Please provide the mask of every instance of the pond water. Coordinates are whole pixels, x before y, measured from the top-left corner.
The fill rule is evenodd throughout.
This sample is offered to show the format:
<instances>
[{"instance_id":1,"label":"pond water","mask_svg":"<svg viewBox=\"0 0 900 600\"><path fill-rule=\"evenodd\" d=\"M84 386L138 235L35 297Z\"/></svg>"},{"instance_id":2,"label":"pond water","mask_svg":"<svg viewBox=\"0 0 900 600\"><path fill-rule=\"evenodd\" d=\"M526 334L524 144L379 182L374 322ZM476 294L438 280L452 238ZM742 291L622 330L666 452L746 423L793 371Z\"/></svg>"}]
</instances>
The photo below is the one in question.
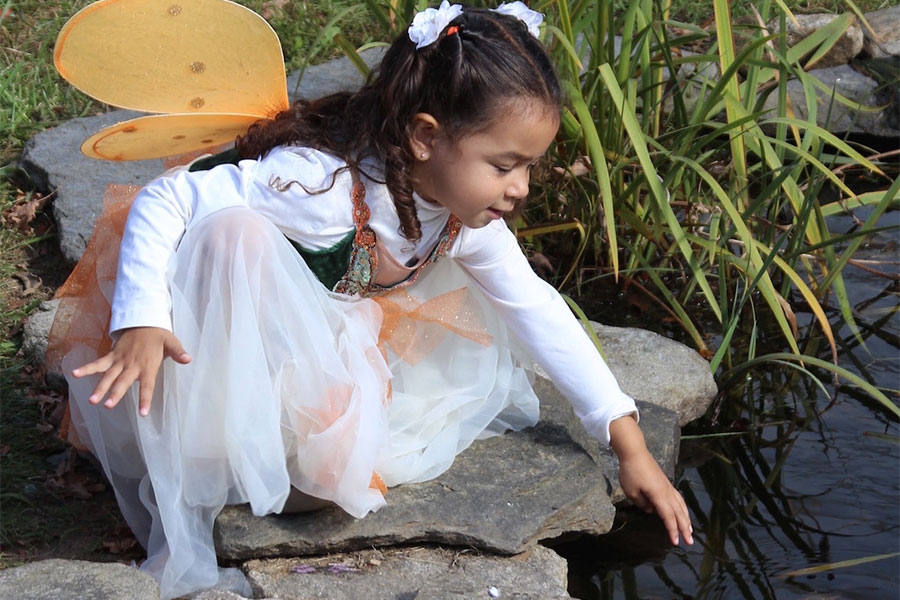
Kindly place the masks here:
<instances>
[{"instance_id":1,"label":"pond water","mask_svg":"<svg viewBox=\"0 0 900 600\"><path fill-rule=\"evenodd\" d=\"M581 540L558 548L570 561L570 593L584 599L727 598L811 598L852 599L897 598L900 587L900 560L897 556L813 574L788 575L793 571L830 563L893 553L900 551L900 449L898 425L858 389L842 383L832 405L830 377L818 372L827 389L822 391L809 378L789 369L754 370L726 399L717 423L706 421L685 430L681 450L682 473L678 484L691 508L696 544L664 551L665 539L657 520L626 514L616 525L617 532L602 542ZM900 323L898 283L850 266L844 272L855 317L862 328L863 348L835 310L829 315L840 347L840 364L878 384L895 403L900 382ZM881 234L859 251L854 258L891 262L866 266L897 275L900 255L897 230ZM847 217L829 222L832 231L849 231L854 226ZM900 212L886 214L879 225L900 224ZM820 356L828 358L827 345L822 340ZM708 438L710 432L727 434Z\"/></svg>"}]
</instances>

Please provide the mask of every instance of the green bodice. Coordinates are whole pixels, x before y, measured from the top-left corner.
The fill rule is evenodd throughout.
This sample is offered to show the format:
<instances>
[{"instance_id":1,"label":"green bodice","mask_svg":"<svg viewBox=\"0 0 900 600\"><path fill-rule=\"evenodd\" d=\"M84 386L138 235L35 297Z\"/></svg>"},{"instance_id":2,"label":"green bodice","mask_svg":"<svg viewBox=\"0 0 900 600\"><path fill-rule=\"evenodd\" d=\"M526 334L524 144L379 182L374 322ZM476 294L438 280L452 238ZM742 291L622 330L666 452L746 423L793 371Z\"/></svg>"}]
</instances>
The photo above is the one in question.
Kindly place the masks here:
<instances>
[{"instance_id":1,"label":"green bodice","mask_svg":"<svg viewBox=\"0 0 900 600\"><path fill-rule=\"evenodd\" d=\"M428 256L407 279L387 287L376 284L374 280L377 267L376 237L368 222L370 211L365 202L365 186L355 173L352 193L354 230L332 247L321 250L311 250L290 239L292 244L316 277L328 290L351 295L370 296L413 284L425 267L441 258L448 251L461 227L459 220L451 214L437 243ZM241 158L236 149L231 149L196 161L188 167L191 172L211 169L222 164L238 164Z\"/></svg>"},{"instance_id":2,"label":"green bodice","mask_svg":"<svg viewBox=\"0 0 900 600\"><path fill-rule=\"evenodd\" d=\"M319 250L306 249L292 239L291 242L318 280L331 290L346 273L353 249L353 243L355 232L350 232L345 238L330 248ZM188 170L192 172L209 170L219 165L226 164L232 164L237 165L241 158L237 150L234 148L197 160L191 164Z\"/></svg>"}]
</instances>

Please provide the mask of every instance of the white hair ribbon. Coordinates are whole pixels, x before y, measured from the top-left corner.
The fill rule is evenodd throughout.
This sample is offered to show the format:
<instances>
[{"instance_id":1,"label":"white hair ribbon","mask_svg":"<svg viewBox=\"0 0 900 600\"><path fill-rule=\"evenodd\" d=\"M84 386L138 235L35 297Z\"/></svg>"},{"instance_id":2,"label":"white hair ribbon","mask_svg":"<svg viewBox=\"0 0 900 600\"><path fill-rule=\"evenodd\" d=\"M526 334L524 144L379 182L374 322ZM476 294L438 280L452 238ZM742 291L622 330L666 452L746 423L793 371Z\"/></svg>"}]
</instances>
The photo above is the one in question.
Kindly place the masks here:
<instances>
[{"instance_id":1,"label":"white hair ribbon","mask_svg":"<svg viewBox=\"0 0 900 600\"><path fill-rule=\"evenodd\" d=\"M429 8L416 14L408 31L409 37L416 45L417 50L436 42L442 31L457 17L463 12L463 6L456 4L450 4L447 0L443 0L438 8ZM531 35L538 38L540 25L543 21L543 14L530 9L519 0L509 3L504 3L492 10L499 13L510 15L522 21Z\"/></svg>"},{"instance_id":2,"label":"white hair ribbon","mask_svg":"<svg viewBox=\"0 0 900 600\"><path fill-rule=\"evenodd\" d=\"M510 3L503 3L494 10L496 12L513 16L523 22L531 35L537 38L539 35L539 26L543 21L544 17L542 13L529 9L522 1L517 0Z\"/></svg>"},{"instance_id":3,"label":"white hair ribbon","mask_svg":"<svg viewBox=\"0 0 900 600\"><path fill-rule=\"evenodd\" d=\"M448 0L443 0L438 9L429 8L416 14L408 31L410 39L415 43L418 50L435 42L450 22L462 13L463 7L457 4L450 5Z\"/></svg>"}]
</instances>

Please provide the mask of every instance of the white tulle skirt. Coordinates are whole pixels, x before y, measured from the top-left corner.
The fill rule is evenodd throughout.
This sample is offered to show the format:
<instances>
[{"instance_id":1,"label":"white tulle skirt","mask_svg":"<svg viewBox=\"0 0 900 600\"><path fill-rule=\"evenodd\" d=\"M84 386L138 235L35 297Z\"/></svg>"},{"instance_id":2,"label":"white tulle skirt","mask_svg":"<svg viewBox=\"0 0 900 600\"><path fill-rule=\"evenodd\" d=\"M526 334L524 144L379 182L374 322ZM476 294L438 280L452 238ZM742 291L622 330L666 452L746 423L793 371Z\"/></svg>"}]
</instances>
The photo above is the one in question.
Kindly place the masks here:
<instances>
[{"instance_id":1,"label":"white tulle skirt","mask_svg":"<svg viewBox=\"0 0 900 600\"><path fill-rule=\"evenodd\" d=\"M427 480L442 474L473 440L535 424L539 406L507 331L453 260L441 260L390 303L332 294L318 281L295 250L269 221L246 208L230 208L210 216L188 229L170 265L173 331L194 359L188 366L166 360L158 375L150 416L139 417L137 384L112 411L86 402L99 378L69 379L72 423L80 441L96 455L115 489L123 515L149 553L143 567L159 581L163 598L172 598L203 588L229 586L227 570L218 570L212 534L215 518L225 504L248 503L256 516L280 512L292 488L333 502L358 519L390 502L372 482L379 477L388 486ZM96 349L81 345L69 350L62 362L66 373L97 357ZM455 320L469 323L465 332L445 327L437 313L453 310ZM393 345L384 339L387 321L396 335Z\"/></svg>"}]
</instances>

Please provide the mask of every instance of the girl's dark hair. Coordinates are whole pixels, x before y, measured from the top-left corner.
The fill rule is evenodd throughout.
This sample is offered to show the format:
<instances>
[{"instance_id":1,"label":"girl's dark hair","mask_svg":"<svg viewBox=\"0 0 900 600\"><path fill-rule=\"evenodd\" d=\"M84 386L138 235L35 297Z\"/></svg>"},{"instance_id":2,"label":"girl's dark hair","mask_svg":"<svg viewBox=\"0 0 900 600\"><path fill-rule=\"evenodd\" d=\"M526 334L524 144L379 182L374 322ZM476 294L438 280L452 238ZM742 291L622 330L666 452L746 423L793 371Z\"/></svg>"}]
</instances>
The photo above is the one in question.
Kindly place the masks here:
<instances>
[{"instance_id":1,"label":"girl's dark hair","mask_svg":"<svg viewBox=\"0 0 900 600\"><path fill-rule=\"evenodd\" d=\"M561 104L560 87L550 60L542 46L515 17L480 8L466 8L450 25L459 28L448 36L445 28L435 43L417 50L405 32L389 47L374 77L355 94L339 93L310 102L299 101L273 119L255 124L236 144L241 157L252 158L262 156L276 146L291 144L302 145L330 153L346 161L349 169L358 171L362 160L372 155L384 161L384 178L400 218L400 231L407 240L416 241L421 237L420 224L416 213L410 172L415 161L409 145L410 127L414 115L421 112L433 115L448 135L455 139L487 129L501 110L509 110L509 103L538 100L555 115Z\"/></svg>"}]
</instances>

